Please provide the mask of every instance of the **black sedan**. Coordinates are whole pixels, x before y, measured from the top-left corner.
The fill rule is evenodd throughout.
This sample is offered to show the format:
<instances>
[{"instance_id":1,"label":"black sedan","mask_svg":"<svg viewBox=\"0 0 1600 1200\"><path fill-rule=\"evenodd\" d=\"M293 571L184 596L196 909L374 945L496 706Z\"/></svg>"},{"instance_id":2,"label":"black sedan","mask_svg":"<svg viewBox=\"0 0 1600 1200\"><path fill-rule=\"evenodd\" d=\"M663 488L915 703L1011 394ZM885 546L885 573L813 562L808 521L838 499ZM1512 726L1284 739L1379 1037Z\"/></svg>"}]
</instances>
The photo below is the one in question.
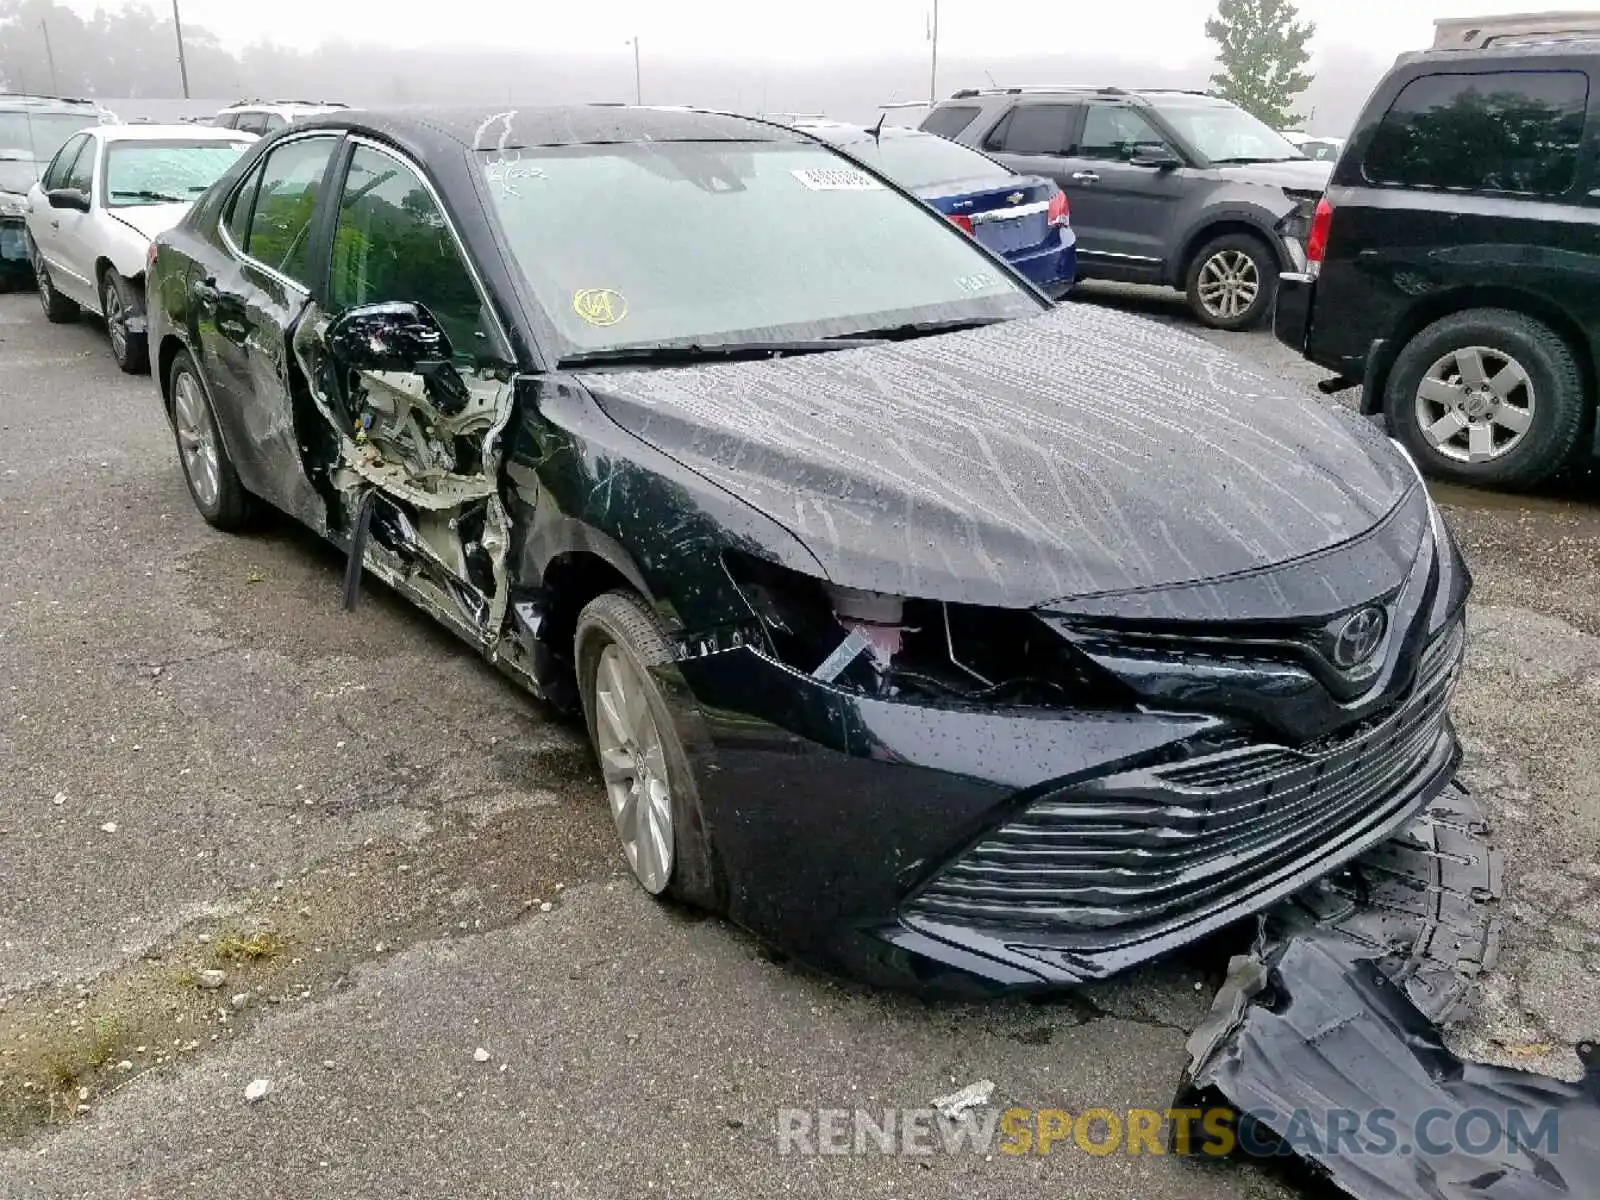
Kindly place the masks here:
<instances>
[{"instance_id":1,"label":"black sedan","mask_svg":"<svg viewBox=\"0 0 1600 1200\"><path fill-rule=\"evenodd\" d=\"M644 889L719 911L813 964L879 981L948 990L1052 987L1101 976L1161 953L1305 886L1405 825L1452 777L1460 753L1446 710L1461 658L1467 573L1411 462L1367 424L1326 401L1290 395L1214 348L1165 326L1096 308L1054 308L1000 260L892 183L801 131L722 114L596 106L500 112L338 113L256 145L154 250L148 287L154 371L195 505L214 526L238 530L262 503L289 513L348 552L347 604L368 572L419 605L530 690L587 721L626 858Z\"/></svg>"}]
</instances>

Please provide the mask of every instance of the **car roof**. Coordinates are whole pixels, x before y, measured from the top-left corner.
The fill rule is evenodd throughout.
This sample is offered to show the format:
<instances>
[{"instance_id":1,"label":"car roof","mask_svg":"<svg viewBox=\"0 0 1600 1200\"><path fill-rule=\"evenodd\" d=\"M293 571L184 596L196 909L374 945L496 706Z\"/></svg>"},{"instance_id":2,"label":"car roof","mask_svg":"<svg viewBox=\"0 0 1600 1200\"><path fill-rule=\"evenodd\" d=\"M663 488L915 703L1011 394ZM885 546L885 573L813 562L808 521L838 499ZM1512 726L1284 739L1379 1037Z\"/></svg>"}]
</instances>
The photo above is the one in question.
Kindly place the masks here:
<instances>
[{"instance_id":1,"label":"car roof","mask_svg":"<svg viewBox=\"0 0 1600 1200\"><path fill-rule=\"evenodd\" d=\"M90 131L106 142L119 141L173 140L251 143L258 139L254 135L225 128L184 123L159 124L154 122L96 126Z\"/></svg>"},{"instance_id":2,"label":"car roof","mask_svg":"<svg viewBox=\"0 0 1600 1200\"><path fill-rule=\"evenodd\" d=\"M0 93L0 109L52 110L75 113L86 110L97 113L104 111L95 101L81 98L45 96L28 94Z\"/></svg>"},{"instance_id":3,"label":"car roof","mask_svg":"<svg viewBox=\"0 0 1600 1200\"><path fill-rule=\"evenodd\" d=\"M1557 38L1546 41L1509 41L1478 49L1429 49L1404 53L1395 60L1396 67L1420 64L1436 65L1446 69L1478 63L1491 64L1522 59L1559 59L1592 63L1600 56L1600 35Z\"/></svg>"},{"instance_id":4,"label":"car roof","mask_svg":"<svg viewBox=\"0 0 1600 1200\"><path fill-rule=\"evenodd\" d=\"M228 112L258 110L304 110L331 111L347 109L349 106L341 102L322 100L244 100L224 107L220 112Z\"/></svg>"},{"instance_id":5,"label":"car roof","mask_svg":"<svg viewBox=\"0 0 1600 1200\"><path fill-rule=\"evenodd\" d=\"M352 109L320 114L295 127L297 133L319 128L344 128L369 131L421 153L468 150L492 151L558 146L615 143L738 141L800 142L807 139L799 132L774 122L689 108L595 104L587 105L510 107L420 106L386 109Z\"/></svg>"},{"instance_id":6,"label":"car roof","mask_svg":"<svg viewBox=\"0 0 1600 1200\"><path fill-rule=\"evenodd\" d=\"M883 126L875 135L872 128L845 122L804 120L790 122L791 127L820 138L832 144L842 145L871 140L901 138L905 137L928 138L939 136L927 131L901 126Z\"/></svg>"}]
</instances>

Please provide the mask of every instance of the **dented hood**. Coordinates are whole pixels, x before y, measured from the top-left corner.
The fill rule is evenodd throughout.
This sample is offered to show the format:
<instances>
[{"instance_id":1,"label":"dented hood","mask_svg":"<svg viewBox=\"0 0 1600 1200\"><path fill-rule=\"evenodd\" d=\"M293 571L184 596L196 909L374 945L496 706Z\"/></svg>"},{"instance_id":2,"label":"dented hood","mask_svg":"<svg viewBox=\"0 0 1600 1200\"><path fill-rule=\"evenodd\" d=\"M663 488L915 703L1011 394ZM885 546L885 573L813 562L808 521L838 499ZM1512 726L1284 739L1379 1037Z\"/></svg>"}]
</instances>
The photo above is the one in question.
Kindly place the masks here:
<instances>
[{"instance_id":1,"label":"dented hood","mask_svg":"<svg viewBox=\"0 0 1600 1200\"><path fill-rule=\"evenodd\" d=\"M1370 425L1332 403L1295 394L1198 338L1149 320L1079 304L1029 318L953 334L777 360L588 373L580 379L616 423L790 529L811 551L834 582L864 589L979 604L1033 606L1061 597L1174 585L1260 569L1338 545L1368 530L1392 509L1416 479L1406 462Z\"/></svg>"}]
</instances>

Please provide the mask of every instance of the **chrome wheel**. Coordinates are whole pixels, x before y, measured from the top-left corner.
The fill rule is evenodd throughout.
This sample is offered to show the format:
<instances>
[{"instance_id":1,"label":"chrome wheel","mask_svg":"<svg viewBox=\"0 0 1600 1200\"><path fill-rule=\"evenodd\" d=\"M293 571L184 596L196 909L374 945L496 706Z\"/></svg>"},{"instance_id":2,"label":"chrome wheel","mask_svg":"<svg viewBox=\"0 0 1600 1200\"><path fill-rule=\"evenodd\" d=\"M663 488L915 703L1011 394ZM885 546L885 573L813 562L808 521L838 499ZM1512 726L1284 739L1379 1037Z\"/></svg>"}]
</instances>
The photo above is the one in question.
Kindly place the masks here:
<instances>
[{"instance_id":1,"label":"chrome wheel","mask_svg":"<svg viewBox=\"0 0 1600 1200\"><path fill-rule=\"evenodd\" d=\"M219 458L215 432L205 400L194 377L186 371L180 371L174 382L174 423L183 466L199 506L204 510L211 510L218 502L220 482Z\"/></svg>"},{"instance_id":2,"label":"chrome wheel","mask_svg":"<svg viewBox=\"0 0 1600 1200\"><path fill-rule=\"evenodd\" d=\"M120 291L114 282L109 277L102 283L102 309L114 353L119 361L127 358L127 333L124 323L126 315Z\"/></svg>"},{"instance_id":3,"label":"chrome wheel","mask_svg":"<svg viewBox=\"0 0 1600 1200\"><path fill-rule=\"evenodd\" d=\"M1415 402L1415 419L1425 441L1442 456L1461 463L1484 463L1505 455L1521 443L1533 423L1536 401L1533 385L1526 369L1507 353L1485 346L1467 346L1443 355L1428 369L1418 387Z\"/></svg>"},{"instance_id":4,"label":"chrome wheel","mask_svg":"<svg viewBox=\"0 0 1600 1200\"><path fill-rule=\"evenodd\" d=\"M1241 250L1228 249L1219 251L1204 262L1199 272L1197 290L1200 302L1208 314L1219 320L1232 321L1244 315L1256 301L1262 286L1259 269L1250 255Z\"/></svg>"},{"instance_id":5,"label":"chrome wheel","mask_svg":"<svg viewBox=\"0 0 1600 1200\"><path fill-rule=\"evenodd\" d=\"M629 863L641 885L652 894L660 894L668 884L674 857L674 835L671 794L662 740L646 696L645 685L633 665L614 642L600 652L594 684L596 742L614 820Z\"/></svg>"}]
</instances>

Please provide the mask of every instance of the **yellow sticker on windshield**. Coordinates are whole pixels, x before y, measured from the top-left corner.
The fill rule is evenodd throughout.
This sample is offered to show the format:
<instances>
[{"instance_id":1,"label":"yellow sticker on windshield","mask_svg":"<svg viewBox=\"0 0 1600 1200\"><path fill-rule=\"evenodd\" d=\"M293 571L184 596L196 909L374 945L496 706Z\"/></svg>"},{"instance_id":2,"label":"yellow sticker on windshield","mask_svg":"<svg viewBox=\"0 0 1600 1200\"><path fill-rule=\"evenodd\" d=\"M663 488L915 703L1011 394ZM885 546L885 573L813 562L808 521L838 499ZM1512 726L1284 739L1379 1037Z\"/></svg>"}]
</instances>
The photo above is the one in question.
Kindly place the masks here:
<instances>
[{"instance_id":1,"label":"yellow sticker on windshield","mask_svg":"<svg viewBox=\"0 0 1600 1200\"><path fill-rule=\"evenodd\" d=\"M626 299L617 291L607 288L594 288L575 291L573 298L574 311L586 322L596 326L612 326L622 321L628 312Z\"/></svg>"}]
</instances>

